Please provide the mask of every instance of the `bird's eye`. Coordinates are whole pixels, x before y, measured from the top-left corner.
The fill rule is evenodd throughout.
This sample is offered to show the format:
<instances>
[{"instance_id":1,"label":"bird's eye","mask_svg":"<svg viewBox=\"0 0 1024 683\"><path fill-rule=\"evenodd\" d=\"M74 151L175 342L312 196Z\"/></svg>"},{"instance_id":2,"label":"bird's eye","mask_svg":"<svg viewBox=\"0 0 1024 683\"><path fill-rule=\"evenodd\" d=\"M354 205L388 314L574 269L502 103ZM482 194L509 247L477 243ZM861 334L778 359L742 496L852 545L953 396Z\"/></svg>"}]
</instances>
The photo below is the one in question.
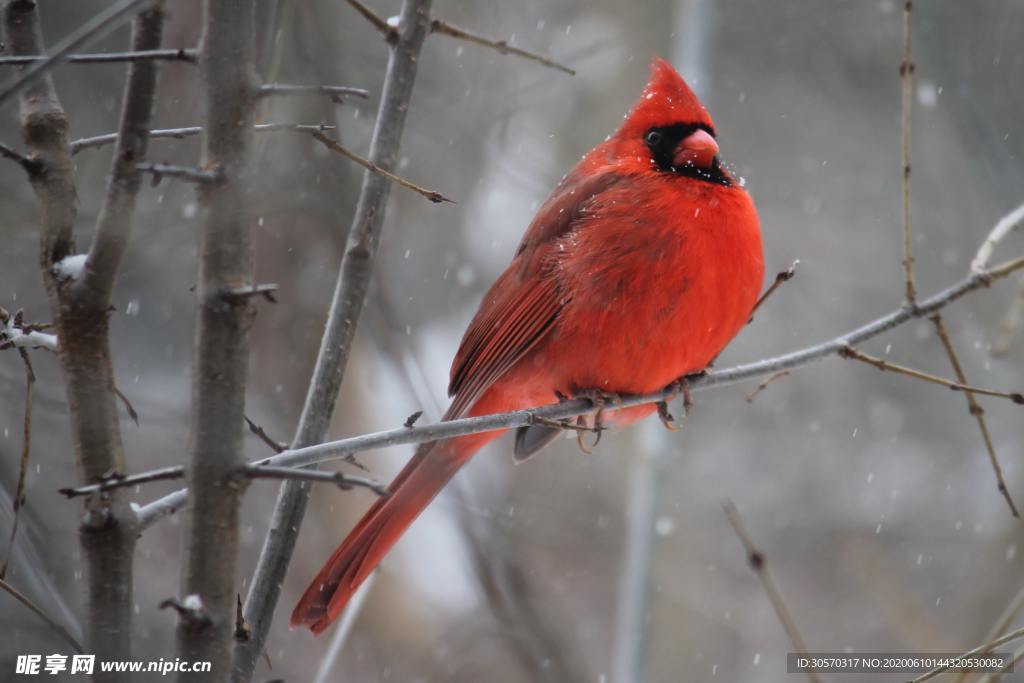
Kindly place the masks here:
<instances>
[{"instance_id":1,"label":"bird's eye","mask_svg":"<svg viewBox=\"0 0 1024 683\"><path fill-rule=\"evenodd\" d=\"M657 130L651 130L646 133L645 138L646 144L650 147L656 147L663 141L663 136L661 132Z\"/></svg>"}]
</instances>

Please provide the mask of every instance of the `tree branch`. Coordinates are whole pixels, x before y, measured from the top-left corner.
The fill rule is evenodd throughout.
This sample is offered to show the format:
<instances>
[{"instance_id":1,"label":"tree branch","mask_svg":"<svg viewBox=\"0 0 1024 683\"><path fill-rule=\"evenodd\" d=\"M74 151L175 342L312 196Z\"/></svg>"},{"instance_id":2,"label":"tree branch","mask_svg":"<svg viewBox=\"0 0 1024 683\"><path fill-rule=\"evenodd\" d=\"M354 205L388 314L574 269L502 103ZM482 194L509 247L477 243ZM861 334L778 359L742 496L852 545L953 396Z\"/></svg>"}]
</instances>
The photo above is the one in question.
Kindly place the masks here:
<instances>
[{"instance_id":1,"label":"tree branch","mask_svg":"<svg viewBox=\"0 0 1024 683\"><path fill-rule=\"evenodd\" d=\"M254 132L297 132L301 133L322 132L336 129L335 125L321 124L308 125L304 124L280 123L268 123L253 125ZM118 138L118 133L110 133L72 141L70 145L72 157L83 150L101 147L116 142ZM180 128L151 130L148 135L150 139L164 138L183 139L200 135L203 129L198 126Z\"/></svg>"},{"instance_id":2,"label":"tree branch","mask_svg":"<svg viewBox=\"0 0 1024 683\"><path fill-rule=\"evenodd\" d=\"M176 61L196 64L198 51L194 49L177 48L179 49L166 49L124 52L118 52L87 54L71 54L64 57L63 61L74 64L87 64L133 62L150 60L161 61ZM48 55L24 55L20 56L12 56L0 57L0 66L17 66L34 64L48 59Z\"/></svg>"},{"instance_id":3,"label":"tree branch","mask_svg":"<svg viewBox=\"0 0 1024 683\"><path fill-rule=\"evenodd\" d=\"M977 251L976 255L971 264L971 271L975 273L983 273L987 267L996 246L1011 232L1024 224L1024 203L1004 216L998 221Z\"/></svg>"},{"instance_id":4,"label":"tree branch","mask_svg":"<svg viewBox=\"0 0 1024 683\"><path fill-rule=\"evenodd\" d=\"M863 353L851 346L847 346L839 351L839 355L844 358L857 360L873 366L882 371L888 371L892 372L949 388L955 391L960 391L970 394L975 394L1008 399L1017 404L1024 404L1024 395L1019 392L1006 392L971 386L914 369L892 363L880 358Z\"/></svg>"},{"instance_id":5,"label":"tree branch","mask_svg":"<svg viewBox=\"0 0 1024 683\"><path fill-rule=\"evenodd\" d=\"M31 176L42 171L43 167L42 163L35 159L27 157L8 146L0 143L0 156L16 162Z\"/></svg>"},{"instance_id":6,"label":"tree branch","mask_svg":"<svg viewBox=\"0 0 1024 683\"><path fill-rule=\"evenodd\" d=\"M541 55L510 45L507 40L496 40L478 35L439 19L431 19L431 33L437 33L493 49L504 55L513 55L537 62L547 67L559 70L570 75L576 75L576 71Z\"/></svg>"},{"instance_id":7,"label":"tree branch","mask_svg":"<svg viewBox=\"0 0 1024 683\"><path fill-rule=\"evenodd\" d=\"M808 650L790 613L779 589L767 566L764 555L754 544L735 506L731 501L727 501L723 507L728 520L745 549L750 567L761 582L777 616L787 634L796 653L805 656ZM806 674L811 683L820 683L821 680L816 670L808 668Z\"/></svg>"},{"instance_id":8,"label":"tree branch","mask_svg":"<svg viewBox=\"0 0 1024 683\"><path fill-rule=\"evenodd\" d=\"M83 24L55 46L52 51L33 63L26 69L0 89L0 105L5 101L42 76L66 58L73 50L96 41L114 29L141 5L152 0L121 0L99 13ZM35 0L8 0L9 5L19 6L22 12L31 11L35 6ZM35 57L43 53L41 42L39 48L32 53L18 52L16 56L30 56Z\"/></svg>"},{"instance_id":9,"label":"tree branch","mask_svg":"<svg viewBox=\"0 0 1024 683\"><path fill-rule=\"evenodd\" d=\"M66 628L46 613L26 596L0 577L0 588L9 594L34 613L52 629L79 654L85 652L82 646Z\"/></svg>"},{"instance_id":10,"label":"tree branch","mask_svg":"<svg viewBox=\"0 0 1024 683\"><path fill-rule=\"evenodd\" d=\"M748 324L753 321L755 314L768 298L771 297L780 286L794 277L796 273L796 269L799 264L799 260L794 260L790 267L783 271L778 272L772 283L760 297L757 301L752 309L748 319Z\"/></svg>"},{"instance_id":11,"label":"tree branch","mask_svg":"<svg viewBox=\"0 0 1024 683\"><path fill-rule=\"evenodd\" d=\"M465 435L516 428L537 423L538 418L560 420L590 413L595 409L588 399L577 399L538 407L476 417L464 418L415 427L402 427L309 446L296 445L276 455L251 461L253 466L275 466L300 467L347 458L359 452L400 445L425 443ZM968 293L989 285L991 281L1005 276L1024 267L1024 257L1005 263L984 274L975 274L920 302L916 309L903 307L856 329L828 341L775 357L689 377L688 384L691 391L731 385L808 365L839 353L850 345L868 340L914 319L918 319L937 311ZM658 391L645 395L623 396L615 408L622 408L655 403L671 399L678 394L678 388L674 383ZM188 492L182 490L176 493L184 497Z\"/></svg>"},{"instance_id":12,"label":"tree branch","mask_svg":"<svg viewBox=\"0 0 1024 683\"><path fill-rule=\"evenodd\" d=\"M902 166L902 208L903 260L905 284L905 296L907 304L913 306L916 300L913 265L910 204L910 178L911 174L910 155L910 121L912 101L912 86L914 67L911 56L912 0L905 0L904 8L902 42L902 57L899 69L901 85L901 144Z\"/></svg>"},{"instance_id":13,"label":"tree branch","mask_svg":"<svg viewBox=\"0 0 1024 683\"><path fill-rule=\"evenodd\" d=\"M109 347L109 311L70 295L75 289L52 267L74 252L72 231L78 207L73 171L67 143L67 120L48 70L63 54L98 36L142 3L138 0L117 3L73 33L47 59L25 69L4 91L3 97L21 91L21 125L29 155L43 164L43 172L28 176L40 206L40 265L60 343L58 351L66 387L73 442L80 481L89 484L100 480L107 471L125 471L117 408L112 390L114 384ZM79 536L86 573L86 647L101 660L131 659L133 560L136 515L117 493L107 497L88 498ZM6 43L12 55L37 55L44 52L38 12L33 0L9 0L2 9ZM115 680L117 674L97 671L96 680Z\"/></svg>"},{"instance_id":14,"label":"tree branch","mask_svg":"<svg viewBox=\"0 0 1024 683\"><path fill-rule=\"evenodd\" d=\"M19 525L20 513L26 502L26 483L31 447L31 436L33 401L33 389L36 378L28 353L23 347L18 349L25 368L26 382L23 418L23 424L22 445L18 477L12 504L13 512L13 519L7 547L0 568L0 580L5 578L6 574L13 551ZM0 317L6 315L6 311L0 308ZM16 316L20 315L20 310Z\"/></svg>"},{"instance_id":15,"label":"tree branch","mask_svg":"<svg viewBox=\"0 0 1024 683\"><path fill-rule=\"evenodd\" d=\"M361 88L346 86L316 85L274 84L263 84L259 89L257 93L259 97L279 96L314 95L323 95L327 96L336 103L342 103L345 96L354 96L363 99L368 99L369 91Z\"/></svg>"},{"instance_id":16,"label":"tree branch","mask_svg":"<svg viewBox=\"0 0 1024 683\"><path fill-rule=\"evenodd\" d=\"M997 482L997 489L1005 499L1013 516L1019 519L1020 514L1005 482L1002 471L984 416L984 410L976 400L973 392L964 390L964 392L970 414L975 417ZM929 318L933 325L943 347L946 352L959 384L963 385L967 384L966 376L940 314L936 313Z\"/></svg>"},{"instance_id":17,"label":"tree branch","mask_svg":"<svg viewBox=\"0 0 1024 683\"><path fill-rule=\"evenodd\" d=\"M453 201L437 191L429 190L400 177L387 170L382 168L377 164L356 154L321 132L312 130L311 135L329 149L355 162L371 172L398 184L419 194L435 204L445 202L454 203Z\"/></svg>"},{"instance_id":18,"label":"tree branch","mask_svg":"<svg viewBox=\"0 0 1024 683\"><path fill-rule=\"evenodd\" d=\"M97 483L76 487L67 487L59 489L58 492L70 499L77 497L119 489L156 481L182 479L185 475L184 466L176 465L149 471L133 475L126 475L114 474Z\"/></svg>"},{"instance_id":19,"label":"tree branch","mask_svg":"<svg viewBox=\"0 0 1024 683\"><path fill-rule=\"evenodd\" d=\"M343 490L349 490L355 487L361 487L369 489L379 496L385 496L389 495L385 487L375 480L365 477L337 472L308 469L254 465L245 468L245 476L251 479L273 479L331 483Z\"/></svg>"},{"instance_id":20,"label":"tree branch","mask_svg":"<svg viewBox=\"0 0 1024 683\"><path fill-rule=\"evenodd\" d=\"M153 185L158 184L165 177L203 185L214 185L224 182L226 178L222 169L218 167L212 170L202 168L160 163L140 163L135 165L138 172L151 174L153 178Z\"/></svg>"},{"instance_id":21,"label":"tree branch","mask_svg":"<svg viewBox=\"0 0 1024 683\"><path fill-rule=\"evenodd\" d=\"M298 448L322 441L330 424L360 314L362 310L380 237L380 232L391 183L379 174L367 172L364 176L316 364L292 446ZM308 502L308 488L303 482L289 481L282 486L244 606L245 619L252 629L252 639L237 646L233 680L248 682L265 641ZM419 61L419 54L429 26L431 0L403 0L399 34L392 46L369 152L369 161L380 169L390 172L394 169Z\"/></svg>"},{"instance_id":22,"label":"tree branch","mask_svg":"<svg viewBox=\"0 0 1024 683\"><path fill-rule=\"evenodd\" d=\"M244 466L242 426L253 307L249 297L228 303L221 293L254 281L249 214L249 166L256 87L253 82L254 4L248 0L205 0L203 7L204 34L200 55L205 115L201 168L222 176L223 182L200 185L200 200L204 212L196 290L197 304L193 364L191 456L188 477L192 499L186 538L186 559L183 565L182 587L186 596L198 596L208 620L180 619L177 630L178 658L211 662L211 670L198 680L223 681L231 669L236 595L235 577L239 535L239 510L245 484L235 473ZM184 673L181 680L195 681L195 674Z\"/></svg>"},{"instance_id":23,"label":"tree branch","mask_svg":"<svg viewBox=\"0 0 1024 683\"><path fill-rule=\"evenodd\" d=\"M988 642L971 650L967 651L952 659L957 659L968 658L989 653L995 648L1001 645L1024 638L1024 628L1020 628ZM934 669L914 679L908 683L922 683L935 677L953 668L953 663L945 666Z\"/></svg>"},{"instance_id":24,"label":"tree branch","mask_svg":"<svg viewBox=\"0 0 1024 683\"><path fill-rule=\"evenodd\" d=\"M130 62L123 100L119 130L104 202L98 215L93 243L87 258L84 275L77 286L82 289L81 296L89 297L97 308L109 308L115 279L131 233L131 222L142 175L136 165L139 160L146 158L149 130L153 114L157 84L157 63L151 60ZM158 4L141 13L134 23L131 40L133 51L146 51L159 48L162 41L164 15L163 6Z\"/></svg>"}]
</instances>

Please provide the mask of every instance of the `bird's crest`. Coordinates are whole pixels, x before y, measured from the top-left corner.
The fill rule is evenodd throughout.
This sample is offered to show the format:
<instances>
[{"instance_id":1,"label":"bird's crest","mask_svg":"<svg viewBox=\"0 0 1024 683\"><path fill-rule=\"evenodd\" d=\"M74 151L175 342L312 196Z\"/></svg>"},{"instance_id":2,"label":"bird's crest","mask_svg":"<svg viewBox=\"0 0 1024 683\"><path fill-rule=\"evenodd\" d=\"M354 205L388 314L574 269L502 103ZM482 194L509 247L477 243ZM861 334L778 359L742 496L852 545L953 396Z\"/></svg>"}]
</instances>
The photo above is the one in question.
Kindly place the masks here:
<instances>
[{"instance_id":1,"label":"bird's crest","mask_svg":"<svg viewBox=\"0 0 1024 683\"><path fill-rule=\"evenodd\" d=\"M705 108L671 64L662 58L656 57L652 62L649 80L639 99L627 115L620 131L625 134L640 133L650 127L677 124L694 124L707 127L714 131L712 119Z\"/></svg>"}]
</instances>

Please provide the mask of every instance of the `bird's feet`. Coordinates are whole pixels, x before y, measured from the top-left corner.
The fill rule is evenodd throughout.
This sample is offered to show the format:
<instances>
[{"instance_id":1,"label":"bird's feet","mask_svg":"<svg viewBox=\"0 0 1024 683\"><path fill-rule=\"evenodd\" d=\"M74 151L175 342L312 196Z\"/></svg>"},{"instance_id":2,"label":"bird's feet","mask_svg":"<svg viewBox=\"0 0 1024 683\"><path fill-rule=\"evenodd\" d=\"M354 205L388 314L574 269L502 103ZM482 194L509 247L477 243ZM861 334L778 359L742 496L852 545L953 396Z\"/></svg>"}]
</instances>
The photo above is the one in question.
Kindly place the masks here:
<instances>
[{"instance_id":1,"label":"bird's feet","mask_svg":"<svg viewBox=\"0 0 1024 683\"><path fill-rule=\"evenodd\" d=\"M675 432L679 431L679 427L675 424L675 419L668 410L668 404L681 394L683 399L684 416L688 416L693 404L688 379L700 377L706 374L706 369L702 371L685 375L672 382L669 386L670 393L665 399L657 403L658 415L663 425L671 431Z\"/></svg>"},{"instance_id":2,"label":"bird's feet","mask_svg":"<svg viewBox=\"0 0 1024 683\"><path fill-rule=\"evenodd\" d=\"M599 389L584 389L573 392L571 400L585 399L589 401L596 411L591 416L581 415L577 417L577 442L581 451L588 454L597 446L605 429L603 418L604 412L609 405L616 406L621 405L622 399L620 395ZM584 439L585 431L593 431L596 435L593 445L587 446ZM570 400L570 398L558 393L559 400Z\"/></svg>"}]
</instances>

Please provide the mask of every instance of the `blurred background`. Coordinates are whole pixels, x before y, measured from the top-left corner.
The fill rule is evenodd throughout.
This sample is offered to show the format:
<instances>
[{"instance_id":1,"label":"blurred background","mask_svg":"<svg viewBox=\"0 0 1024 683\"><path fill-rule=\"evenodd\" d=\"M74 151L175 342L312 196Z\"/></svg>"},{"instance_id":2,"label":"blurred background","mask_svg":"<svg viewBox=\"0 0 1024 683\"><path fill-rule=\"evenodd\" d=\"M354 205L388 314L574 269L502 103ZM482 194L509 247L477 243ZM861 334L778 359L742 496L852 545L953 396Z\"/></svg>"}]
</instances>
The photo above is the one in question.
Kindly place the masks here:
<instances>
[{"instance_id":1,"label":"blurred background","mask_svg":"<svg viewBox=\"0 0 1024 683\"><path fill-rule=\"evenodd\" d=\"M588 457L570 439L515 467L508 437L482 452L426 512L385 561L330 679L356 681L783 681L790 644L721 509L724 499L736 502L812 651L951 651L977 645L1024 582L1024 534L998 493L980 435L962 395L832 358L792 373L747 402L755 383L700 392L680 434L668 434L656 420L606 438ZM531 216L563 173L614 128L643 87L651 57L665 55L689 77L716 119L724 159L747 183L761 214L769 275L800 259L799 270L717 362L722 368L826 340L898 307L902 299L899 80L903 4L892 0L650 0L520 0L514 3L437 0L433 14L463 27L549 56L578 70L576 77L440 35L427 39L404 136L399 173L457 201L436 206L401 188L392 189L375 276L331 433L334 438L394 427L418 409L433 421L444 409L449 363L484 290L504 268ZM920 293L929 294L961 278L993 222L1023 201L1024 2L935 0L917 5L914 16L913 237ZM248 415L279 440L290 441L305 394L362 171L305 136L280 133L257 138L258 191L252 196L258 281L279 283L278 305L260 304L250 365ZM141 192L131 244L115 293L113 340L117 380L140 414L139 426L123 421L129 467L134 471L185 462L197 226L194 188L166 180ZM334 123L343 142L365 154L388 53L378 35L344 1L261 1L261 72L266 81L354 85L370 89L371 98L337 105L316 97L265 101L260 122ZM32 352L38 376L27 501L8 579L62 622L73 623L82 606L76 528L80 506L55 494L75 481L63 388L55 358ZM372 493L316 488L256 680L311 681L329 640L286 628L287 614L314 572L371 502ZM1003 330L1023 283L1015 277L950 306L945 317L971 383L1020 391L1024 385L1024 335ZM0 304L35 321L49 319L37 263L36 203L20 168L0 163ZM175 616L156 607L179 590L181 515L154 526L141 541L136 565L138 657L171 658ZM114 131L126 67L64 65L54 74L75 138ZM21 442L24 374L14 352L0 355L0 536L6 545ZM932 327L922 319L866 344L864 351L946 376L953 375ZM1011 493L1024 504L1024 443L1019 406L988 398L986 415ZM161 67L159 128L199 124L200 102L196 67L172 62ZM6 594L0 594L0 671L18 653L67 649ZM88 246L110 161L110 147L78 153L80 249ZM276 484L256 481L246 496L239 581L251 575L275 498ZM49 45L106 5L99 0L40 0ZM171 4L165 47L195 46L200 3L180 0ZM151 160L194 164L199 140L153 140ZM359 458L383 481L395 474L412 449L398 448ZM0 141L18 145L17 106L0 109ZM129 31L123 26L90 51L126 49ZM1020 237L1002 245L993 262L1021 254ZM145 503L173 487L154 483L135 495ZM398 0L372 0L379 14L397 14ZM266 454L266 446L248 436L252 458Z\"/></svg>"}]
</instances>

